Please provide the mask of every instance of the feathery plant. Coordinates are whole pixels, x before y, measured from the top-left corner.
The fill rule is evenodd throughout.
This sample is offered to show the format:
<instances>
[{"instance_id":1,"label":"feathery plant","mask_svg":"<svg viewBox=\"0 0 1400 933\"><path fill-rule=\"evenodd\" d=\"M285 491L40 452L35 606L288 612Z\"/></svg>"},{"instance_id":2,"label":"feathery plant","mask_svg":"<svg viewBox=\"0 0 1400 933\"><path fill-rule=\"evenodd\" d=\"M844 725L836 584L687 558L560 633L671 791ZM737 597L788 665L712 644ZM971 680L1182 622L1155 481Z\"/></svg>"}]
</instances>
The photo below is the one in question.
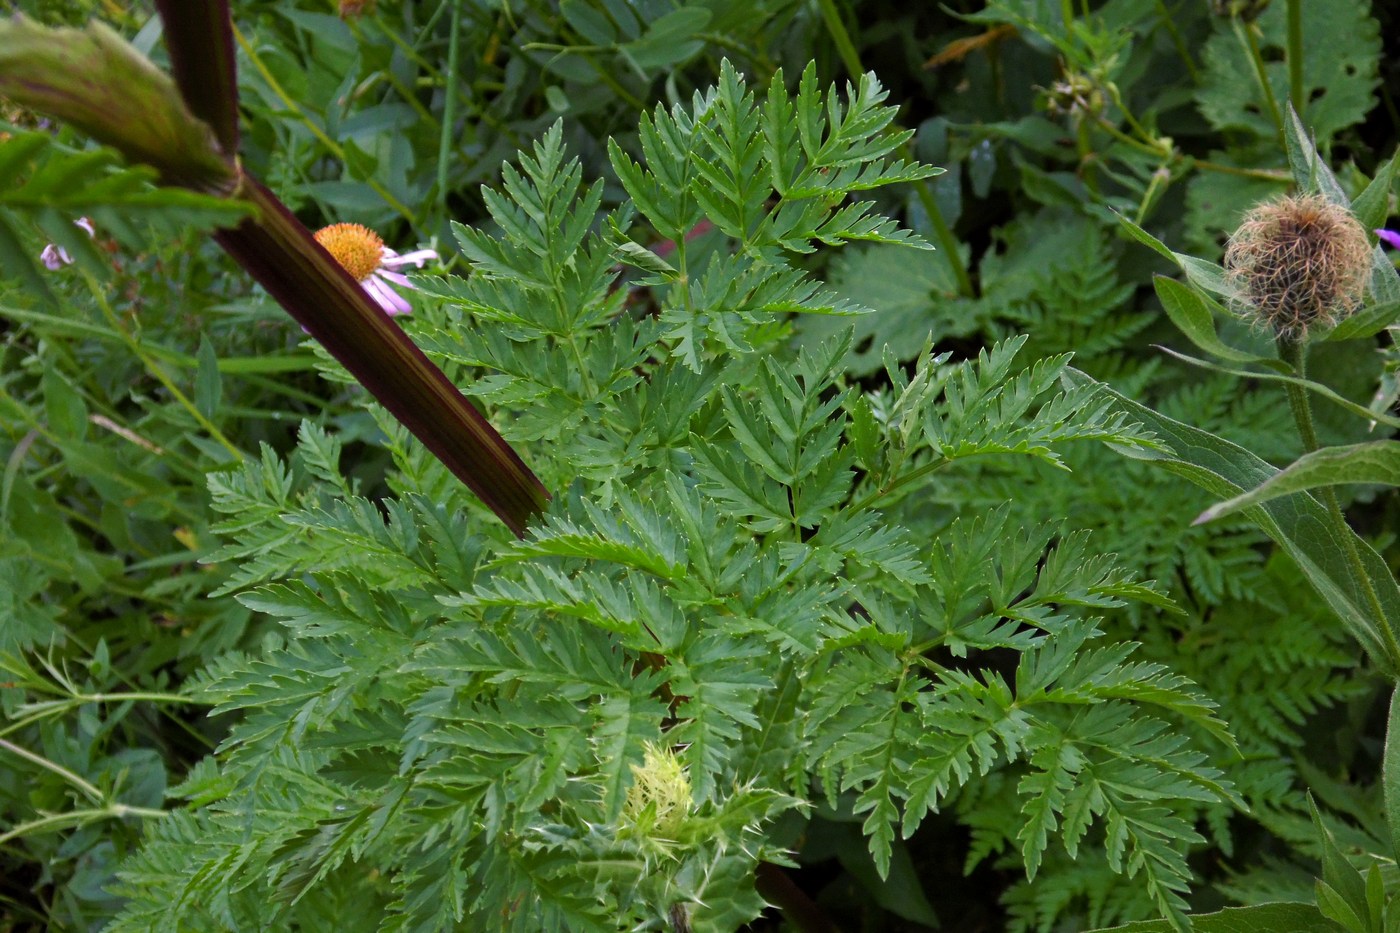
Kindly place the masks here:
<instances>
[{"instance_id":1,"label":"feathery plant","mask_svg":"<svg viewBox=\"0 0 1400 933\"><path fill-rule=\"evenodd\" d=\"M1007 787L1019 814L1013 844L1033 877L1051 847L1113 866L1152 912L1182 920L1195 812L1232 791L1174 724L1189 722L1229 743L1212 705L1183 678L1102 637L1101 616L1131 603L1171 605L1068 527L1020 528L1013 507L931 510L924 497L971 458L1026 457L1056 469L1076 440L1152 453L1160 445L1095 387L1068 381L1067 356L1025 361L1015 338L962 363L925 350L911 369L888 362L889 387L866 393L842 376L850 331L788 357L789 313L862 314L802 270L801 255L856 240L925 246L853 194L926 176L935 170L891 157L903 139L874 77L822 94L810 67L790 100L778 75L759 100L727 63L715 89L643 119L639 153L609 149L630 203L598 219L600 191L566 155L556 126L485 197L499 232L455 228L472 277L415 280L436 299L411 325L421 343L491 411L530 413L502 427L561 494L523 540L469 518L469 497L380 411L396 468L393 497L374 503L343 477L338 438L308 423L290 460L266 455L211 480L238 600L285 627L261 652L219 659L191 689L217 713L241 713L222 747L175 791L189 805L158 824L120 876L128 906L113 930L196 927L442 929L461 923L507 929L732 928L789 895L781 875L816 812L858 819L879 873L931 815L984 787ZM647 229L671 243L650 250Z\"/></svg>"}]
</instances>

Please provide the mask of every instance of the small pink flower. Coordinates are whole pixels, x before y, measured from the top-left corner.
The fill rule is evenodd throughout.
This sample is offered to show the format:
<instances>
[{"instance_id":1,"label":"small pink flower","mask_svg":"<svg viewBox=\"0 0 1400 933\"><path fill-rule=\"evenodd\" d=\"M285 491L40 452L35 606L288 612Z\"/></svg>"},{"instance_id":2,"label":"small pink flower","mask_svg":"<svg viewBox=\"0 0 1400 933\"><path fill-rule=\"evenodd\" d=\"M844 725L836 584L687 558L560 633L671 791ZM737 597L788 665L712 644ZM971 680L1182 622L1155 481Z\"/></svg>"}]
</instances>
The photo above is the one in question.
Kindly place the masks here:
<instances>
[{"instance_id":1,"label":"small pink flower","mask_svg":"<svg viewBox=\"0 0 1400 933\"><path fill-rule=\"evenodd\" d=\"M375 233L359 224L341 223L321 228L313 237L355 278L382 309L391 316L411 312L411 306L389 284L411 289L415 288L403 274L395 270L410 264L420 269L429 260L436 260L439 256L434 250L424 249L402 254L384 246L382 239Z\"/></svg>"},{"instance_id":2,"label":"small pink flower","mask_svg":"<svg viewBox=\"0 0 1400 933\"><path fill-rule=\"evenodd\" d=\"M1374 231L1378 238L1393 248L1400 249L1400 232L1383 229L1378 229Z\"/></svg>"},{"instance_id":3,"label":"small pink flower","mask_svg":"<svg viewBox=\"0 0 1400 933\"><path fill-rule=\"evenodd\" d=\"M65 249L55 244L49 243L40 254L40 259L47 269L53 271L73 262L72 258ZM95 229L87 217L82 217L73 223L88 233L90 237L95 235Z\"/></svg>"}]
</instances>

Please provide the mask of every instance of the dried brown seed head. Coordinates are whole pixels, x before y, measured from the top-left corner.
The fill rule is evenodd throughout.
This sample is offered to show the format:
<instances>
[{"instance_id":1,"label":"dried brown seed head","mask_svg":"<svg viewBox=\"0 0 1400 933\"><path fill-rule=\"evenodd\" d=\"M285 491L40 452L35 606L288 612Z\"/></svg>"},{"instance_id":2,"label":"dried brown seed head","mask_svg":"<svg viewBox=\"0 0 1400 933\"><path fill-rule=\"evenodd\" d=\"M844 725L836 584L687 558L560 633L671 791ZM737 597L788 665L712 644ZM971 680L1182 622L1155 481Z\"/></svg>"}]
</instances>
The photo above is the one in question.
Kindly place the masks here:
<instances>
[{"instance_id":1,"label":"dried brown seed head","mask_svg":"<svg viewBox=\"0 0 1400 933\"><path fill-rule=\"evenodd\" d=\"M1363 227L1347 209L1316 194L1289 197L1255 206L1229 240L1225 255L1225 267L1236 292L1236 306L1242 315L1272 330L1277 336L1292 340L1303 340L1314 327L1330 327L1353 312L1362 301L1370 278L1371 248Z\"/></svg>"}]
</instances>

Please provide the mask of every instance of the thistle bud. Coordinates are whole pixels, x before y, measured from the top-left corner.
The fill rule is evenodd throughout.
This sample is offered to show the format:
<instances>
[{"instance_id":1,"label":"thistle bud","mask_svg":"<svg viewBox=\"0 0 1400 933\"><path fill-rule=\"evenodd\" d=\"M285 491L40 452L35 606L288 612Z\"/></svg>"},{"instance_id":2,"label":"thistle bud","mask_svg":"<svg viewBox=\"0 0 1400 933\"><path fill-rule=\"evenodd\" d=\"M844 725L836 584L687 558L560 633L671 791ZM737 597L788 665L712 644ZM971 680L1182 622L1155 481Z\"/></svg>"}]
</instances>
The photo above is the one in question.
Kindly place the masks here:
<instances>
[{"instance_id":1,"label":"thistle bud","mask_svg":"<svg viewBox=\"0 0 1400 933\"><path fill-rule=\"evenodd\" d=\"M692 804L692 789L684 766L674 752L648 743L645 748L643 765L631 765L634 782L627 792L623 808L624 819L633 826L640 835L651 838L653 842L663 843L677 840L690 815Z\"/></svg>"},{"instance_id":2,"label":"thistle bud","mask_svg":"<svg viewBox=\"0 0 1400 933\"><path fill-rule=\"evenodd\" d=\"M1352 313L1361 303L1370 278L1371 248L1364 229L1347 209L1318 194L1288 197L1254 207L1231 237L1223 261L1236 295L1235 306L1242 315L1287 340L1302 341L1313 327L1329 328Z\"/></svg>"}]
</instances>

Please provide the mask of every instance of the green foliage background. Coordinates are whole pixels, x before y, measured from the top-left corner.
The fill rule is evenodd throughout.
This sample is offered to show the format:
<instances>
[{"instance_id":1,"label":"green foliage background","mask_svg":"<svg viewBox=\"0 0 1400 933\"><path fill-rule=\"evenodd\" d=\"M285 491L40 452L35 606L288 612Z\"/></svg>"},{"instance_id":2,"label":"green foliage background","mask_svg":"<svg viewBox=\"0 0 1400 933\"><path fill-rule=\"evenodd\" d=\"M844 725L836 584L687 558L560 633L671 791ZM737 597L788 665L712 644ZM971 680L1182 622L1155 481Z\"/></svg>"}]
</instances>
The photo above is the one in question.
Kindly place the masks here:
<instances>
[{"instance_id":1,"label":"green foliage background","mask_svg":"<svg viewBox=\"0 0 1400 933\"><path fill-rule=\"evenodd\" d=\"M754 861L785 865L763 896L812 904L842 929L1082 929L1234 904L1312 900L1318 853L1305 792L1359 865L1386 851L1376 775L1385 687L1288 559L1243 518L1191 526L1210 496L1096 441L1144 443L1129 425L1094 421L1092 405L1049 412L1063 359L1132 398L1282 465L1301 452L1277 387L1188 368L1153 347L1188 348L1149 286L1171 267L1119 231L1121 213L1176 249L1213 260L1246 206L1289 187L1275 109L1287 96L1283 2L1275 0L1255 23L1270 93L1261 87L1234 21L1202 2L998 0L920 6L856 1L381 3L344 21L326 3L236 3L246 163L313 227L339 220L369 224L398 249L436 244L448 277L422 277L409 332L491 411L559 503L537 540L515 546L476 503L337 372L204 236L228 216L218 204L152 192L147 176L15 112L0 152L0 454L0 911L8 928L99 929L195 928L380 928L476 928L520 902L519 928L660 927L677 896L705 901L696 928L730 929L758 914ZM775 73L794 96L810 60L810 93L874 70L911 136L892 157L947 168L938 178L896 168L866 199L938 250L886 243L904 230L848 226L798 244L757 229L777 195L645 205L648 177L666 163L645 135L712 85L739 101L728 58L763 102ZM1304 122L1353 197L1396 151L1396 21L1385 3L1307 1ZM618 827L642 747L679 728L702 809L680 832L683 859L596 827ZM1384 337L1324 345L1312 375L1364 404L1395 367ZM106 19L159 61L163 53L147 6L30 3L24 11L48 22ZM1133 749L1105 779L1136 805L1119 825L1092 797L1068 736ZM1361 488L1348 513L1395 567L1393 497ZM939 451L949 464L861 511L862 491ZM1385 435L1341 411L1320 411L1325 442L1352 443ZM916 753L948 762L923 784L893 763ZM52 274L34 261L46 241L65 245L77 262ZM549 190L546 223L518 208L527 191ZM718 158L704 191L744 187ZM1018 716L1036 688L1053 699L1028 728ZM666 676L644 664L652 635L674 667ZM640 213L582 231L630 198ZM798 743L800 710L828 745ZM1237 326L1232 343L1262 350L1265 340ZM759 260L780 271L732 287ZM852 605L876 635L846 632ZM557 298L556 319L538 317L539 294ZM70 225L79 213L95 219L95 241ZM930 640L926 668L900 667ZM799 469L782 450L822 452ZM735 293L769 295L734 314ZM723 638L696 621L725 614ZM512 720L546 737L525 744ZM680 254L698 273L679 283Z\"/></svg>"}]
</instances>

